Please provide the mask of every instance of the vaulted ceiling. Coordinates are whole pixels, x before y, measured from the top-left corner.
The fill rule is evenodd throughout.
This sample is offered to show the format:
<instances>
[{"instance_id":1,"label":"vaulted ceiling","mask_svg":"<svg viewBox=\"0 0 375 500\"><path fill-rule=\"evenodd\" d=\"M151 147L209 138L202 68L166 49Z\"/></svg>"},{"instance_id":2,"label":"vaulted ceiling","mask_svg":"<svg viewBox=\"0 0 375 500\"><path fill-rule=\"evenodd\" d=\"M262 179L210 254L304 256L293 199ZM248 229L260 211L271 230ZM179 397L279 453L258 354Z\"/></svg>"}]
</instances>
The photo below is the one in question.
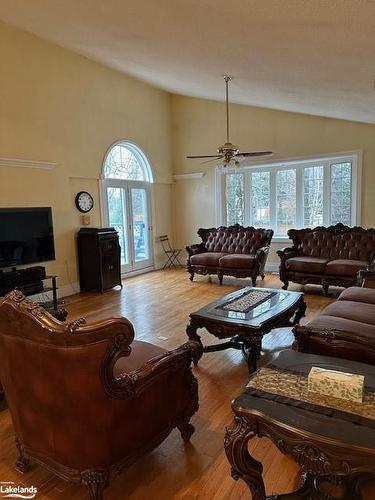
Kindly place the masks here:
<instances>
[{"instance_id":1,"label":"vaulted ceiling","mask_svg":"<svg viewBox=\"0 0 375 500\"><path fill-rule=\"evenodd\" d=\"M219 100L224 98L222 75L227 73L233 76L230 98L232 102L333 117L375 123L375 0L87 0L0 0L0 19L112 67L137 77L173 93Z\"/></svg>"}]
</instances>

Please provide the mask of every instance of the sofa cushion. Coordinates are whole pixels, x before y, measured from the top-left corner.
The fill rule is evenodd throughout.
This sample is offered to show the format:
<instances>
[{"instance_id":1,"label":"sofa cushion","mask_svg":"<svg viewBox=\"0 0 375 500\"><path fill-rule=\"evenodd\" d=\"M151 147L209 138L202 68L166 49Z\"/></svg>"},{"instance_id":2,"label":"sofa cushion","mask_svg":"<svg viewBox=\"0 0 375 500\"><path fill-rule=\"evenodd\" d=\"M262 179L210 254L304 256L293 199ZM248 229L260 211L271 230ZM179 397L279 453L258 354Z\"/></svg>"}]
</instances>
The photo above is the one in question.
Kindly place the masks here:
<instances>
[{"instance_id":1,"label":"sofa cushion","mask_svg":"<svg viewBox=\"0 0 375 500\"><path fill-rule=\"evenodd\" d=\"M363 323L373 325L375 326L375 308L372 304L368 304L354 301L344 300L340 300L333 303L327 306L321 313L327 316L333 316Z\"/></svg>"},{"instance_id":2,"label":"sofa cushion","mask_svg":"<svg viewBox=\"0 0 375 500\"><path fill-rule=\"evenodd\" d=\"M338 317L329 315L325 315L324 312L315 319L310 322L307 326L318 330L333 329L353 333L353 339L355 342L355 336L357 335L362 338L366 338L375 339L375 326L370 324L365 323L360 321L355 321L345 318Z\"/></svg>"},{"instance_id":3,"label":"sofa cushion","mask_svg":"<svg viewBox=\"0 0 375 500\"><path fill-rule=\"evenodd\" d=\"M123 374L137 369L141 367L146 363L153 358L166 354L168 351L162 348L152 344L146 342L140 341L133 341L131 345L131 355L129 356L120 357L116 362L113 369L113 373L116 378Z\"/></svg>"},{"instance_id":4,"label":"sofa cushion","mask_svg":"<svg viewBox=\"0 0 375 500\"><path fill-rule=\"evenodd\" d=\"M299 272L307 274L323 274L327 263L329 262L329 259L320 258L316 257L301 256L297 257L293 257L285 261L285 266L288 271L292 271Z\"/></svg>"},{"instance_id":5,"label":"sofa cushion","mask_svg":"<svg viewBox=\"0 0 375 500\"><path fill-rule=\"evenodd\" d=\"M253 268L256 261L256 257L252 255L238 254L230 254L224 256L220 258L219 262L219 266L223 268L248 269Z\"/></svg>"},{"instance_id":6,"label":"sofa cushion","mask_svg":"<svg viewBox=\"0 0 375 500\"><path fill-rule=\"evenodd\" d=\"M215 267L219 265L219 259L228 254L221 252L205 252L203 253L194 255L190 257L190 262L192 265L199 266L204 266Z\"/></svg>"},{"instance_id":7,"label":"sofa cushion","mask_svg":"<svg viewBox=\"0 0 375 500\"><path fill-rule=\"evenodd\" d=\"M344 290L340 295L337 300L342 301L352 301L364 303L371 304L375 305L375 289L369 288L351 287Z\"/></svg>"},{"instance_id":8,"label":"sofa cushion","mask_svg":"<svg viewBox=\"0 0 375 500\"><path fill-rule=\"evenodd\" d=\"M325 271L326 275L345 276L354 277L359 270L364 269L369 265L367 261L344 259L336 259L338 260L333 260L328 263Z\"/></svg>"}]
</instances>

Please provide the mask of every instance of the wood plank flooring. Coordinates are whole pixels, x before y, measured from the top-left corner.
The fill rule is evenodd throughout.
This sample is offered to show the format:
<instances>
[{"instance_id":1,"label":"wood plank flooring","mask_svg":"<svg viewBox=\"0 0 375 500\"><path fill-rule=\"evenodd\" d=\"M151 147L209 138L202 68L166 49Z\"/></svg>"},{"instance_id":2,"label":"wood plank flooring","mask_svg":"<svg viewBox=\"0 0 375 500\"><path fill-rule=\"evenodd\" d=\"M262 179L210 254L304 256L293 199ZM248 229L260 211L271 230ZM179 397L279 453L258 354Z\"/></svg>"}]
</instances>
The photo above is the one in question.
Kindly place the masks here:
<instances>
[{"instance_id":1,"label":"wood plank flooring","mask_svg":"<svg viewBox=\"0 0 375 500\"><path fill-rule=\"evenodd\" d=\"M225 428L231 421L231 401L241 390L247 382L247 367L239 351L226 351L205 354L194 371L199 383L200 409L192 420L196 430L189 445L184 445L177 431L173 431L163 444L153 452L145 456L121 475L114 478L105 493L106 500L121 500L127 498L135 500L201 499L222 500L251 498L248 489L241 481L235 482L230 475L229 466L223 451L223 437ZM94 293L78 294L67 299L70 320L84 316L89 322L108 317L124 315L134 323L137 338L151 342L168 349L173 348L186 341L185 330L189 313L198 309L209 302L238 288L250 284L248 280L224 279L224 286L219 286L216 279L198 276L192 284L185 271L181 269L152 272L125 280L123 291L112 290L102 295ZM29 473L22 475L14 469L16 457L11 419L8 410L0 412L0 481L12 481L22 485L35 485L39 490L35 500L81 500L89 498L82 485L71 485L57 478L40 466L34 466ZM251 442L251 449L255 457L263 462L267 493L291 491L299 479L298 468L290 459L281 454L268 439L256 439ZM263 361L267 360L281 349L291 343L291 335L288 329L279 329L276 333L265 337ZM323 297L318 287L309 287L306 296L307 316L302 322L309 320L334 298L334 293L329 297ZM277 276L267 275L264 282L259 281L259 286L279 288L281 284ZM291 285L290 289L301 290L299 285ZM204 337L205 342L213 341ZM96 418L92 414L86 418Z\"/></svg>"}]
</instances>

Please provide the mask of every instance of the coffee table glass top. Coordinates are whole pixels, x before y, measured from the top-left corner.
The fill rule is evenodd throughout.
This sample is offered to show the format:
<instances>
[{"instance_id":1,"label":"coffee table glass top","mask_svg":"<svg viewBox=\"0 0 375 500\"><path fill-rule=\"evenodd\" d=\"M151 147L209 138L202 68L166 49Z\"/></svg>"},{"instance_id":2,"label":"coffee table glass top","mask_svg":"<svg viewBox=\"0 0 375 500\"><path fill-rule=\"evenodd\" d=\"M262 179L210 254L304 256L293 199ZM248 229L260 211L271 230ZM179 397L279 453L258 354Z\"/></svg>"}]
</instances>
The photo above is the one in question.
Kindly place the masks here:
<instances>
[{"instance_id":1,"label":"coffee table glass top","mask_svg":"<svg viewBox=\"0 0 375 500\"><path fill-rule=\"evenodd\" d=\"M245 287L221 298L207 305L198 311L190 315L214 319L218 321L231 322L241 322L249 324L262 322L270 317L281 313L289 308L299 300L303 294L299 292L293 292L276 289L263 288Z\"/></svg>"}]
</instances>

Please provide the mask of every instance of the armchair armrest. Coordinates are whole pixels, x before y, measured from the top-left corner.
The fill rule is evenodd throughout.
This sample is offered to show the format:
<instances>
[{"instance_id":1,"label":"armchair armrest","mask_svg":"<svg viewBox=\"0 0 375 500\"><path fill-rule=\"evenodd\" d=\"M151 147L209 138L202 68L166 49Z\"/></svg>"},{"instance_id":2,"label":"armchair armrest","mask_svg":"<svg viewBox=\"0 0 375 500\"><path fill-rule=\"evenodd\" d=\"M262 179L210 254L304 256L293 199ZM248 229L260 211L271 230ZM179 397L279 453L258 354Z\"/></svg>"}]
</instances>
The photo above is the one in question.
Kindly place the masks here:
<instances>
[{"instance_id":1,"label":"armchair armrest","mask_svg":"<svg viewBox=\"0 0 375 500\"><path fill-rule=\"evenodd\" d=\"M207 250L206 249L203 243L198 243L200 244L195 244L188 246L186 246L186 250L188 253L189 257L197 254L203 253Z\"/></svg>"},{"instance_id":2,"label":"armchair armrest","mask_svg":"<svg viewBox=\"0 0 375 500\"><path fill-rule=\"evenodd\" d=\"M296 248L292 247L288 247L281 249L277 250L277 254L283 262L284 261L293 257L297 257L299 254Z\"/></svg>"},{"instance_id":3,"label":"armchair armrest","mask_svg":"<svg viewBox=\"0 0 375 500\"><path fill-rule=\"evenodd\" d=\"M111 397L125 399L135 396L147 389L150 385L154 383L163 375L169 373L173 374L181 370L190 370L191 361L201 354L202 347L198 342L190 341L173 350L162 354L151 359L138 368L128 372L124 372L121 376L115 377L113 371L114 366L117 360L124 354L121 350L121 346L118 346L115 341L113 346L108 351L101 368L101 377L106 391Z\"/></svg>"},{"instance_id":4,"label":"armchair armrest","mask_svg":"<svg viewBox=\"0 0 375 500\"><path fill-rule=\"evenodd\" d=\"M361 287L374 288L375 288L375 266L369 266L367 269L361 270L357 272L357 286Z\"/></svg>"},{"instance_id":5,"label":"armchair armrest","mask_svg":"<svg viewBox=\"0 0 375 500\"><path fill-rule=\"evenodd\" d=\"M256 252L256 256L267 255L269 251L270 247L269 245L265 245L265 246L259 248Z\"/></svg>"}]
</instances>

